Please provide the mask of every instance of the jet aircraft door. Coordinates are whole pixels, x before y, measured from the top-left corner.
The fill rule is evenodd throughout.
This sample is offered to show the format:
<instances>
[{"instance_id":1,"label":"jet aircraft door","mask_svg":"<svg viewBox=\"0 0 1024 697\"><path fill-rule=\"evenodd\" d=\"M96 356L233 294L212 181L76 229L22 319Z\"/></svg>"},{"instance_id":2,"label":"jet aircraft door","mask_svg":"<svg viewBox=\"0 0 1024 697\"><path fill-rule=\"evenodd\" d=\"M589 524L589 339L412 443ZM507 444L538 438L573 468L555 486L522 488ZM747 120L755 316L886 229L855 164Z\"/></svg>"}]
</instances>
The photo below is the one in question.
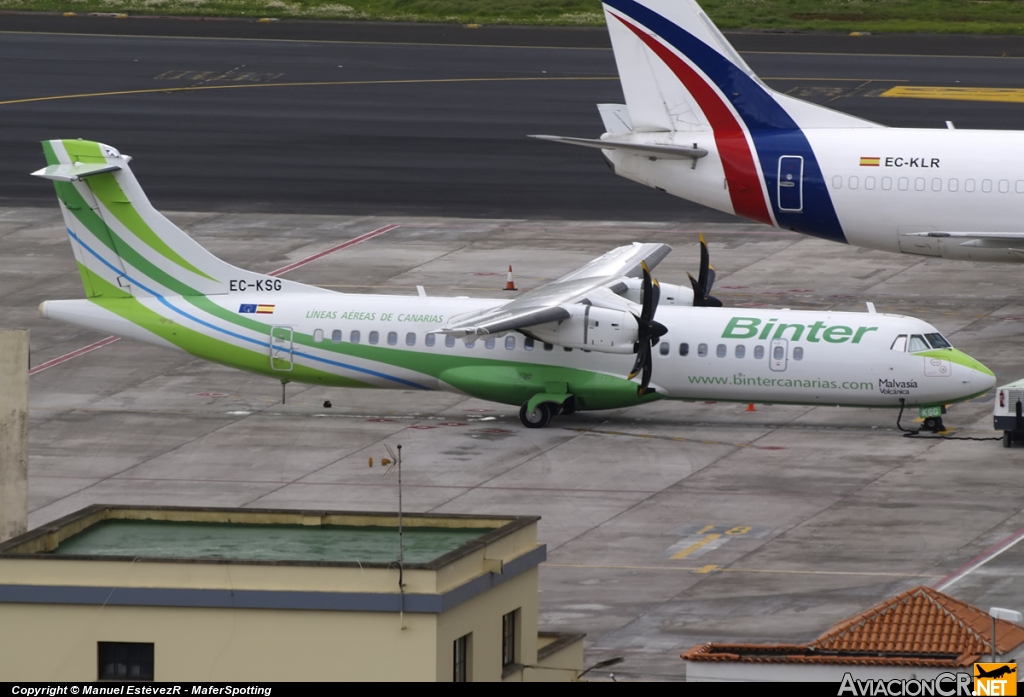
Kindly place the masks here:
<instances>
[{"instance_id":1,"label":"jet aircraft door","mask_svg":"<svg viewBox=\"0 0 1024 697\"><path fill-rule=\"evenodd\" d=\"M802 156L783 156L779 158L778 177L778 203L780 210L795 212L801 211L803 206L802 195L802 187L804 160Z\"/></svg>"},{"instance_id":2,"label":"jet aircraft door","mask_svg":"<svg viewBox=\"0 0 1024 697\"><path fill-rule=\"evenodd\" d=\"M779 372L786 371L788 355L788 339L772 339L770 346L770 352L769 361L771 370Z\"/></svg>"},{"instance_id":3,"label":"jet aircraft door","mask_svg":"<svg viewBox=\"0 0 1024 697\"><path fill-rule=\"evenodd\" d=\"M272 326L270 334L270 362L272 370L284 372L289 372L293 370L293 331L291 327L281 326Z\"/></svg>"}]
</instances>

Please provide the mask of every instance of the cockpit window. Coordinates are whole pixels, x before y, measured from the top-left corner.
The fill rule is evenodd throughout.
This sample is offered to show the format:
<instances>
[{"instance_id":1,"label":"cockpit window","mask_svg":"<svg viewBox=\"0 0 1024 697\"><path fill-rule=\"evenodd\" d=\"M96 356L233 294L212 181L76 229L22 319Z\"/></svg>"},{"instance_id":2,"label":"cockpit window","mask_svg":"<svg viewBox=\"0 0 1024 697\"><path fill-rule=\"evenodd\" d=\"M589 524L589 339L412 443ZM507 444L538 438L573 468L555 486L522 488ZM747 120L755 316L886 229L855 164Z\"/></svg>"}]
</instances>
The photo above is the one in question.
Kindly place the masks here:
<instances>
[{"instance_id":1,"label":"cockpit window","mask_svg":"<svg viewBox=\"0 0 1024 697\"><path fill-rule=\"evenodd\" d=\"M892 350L902 352L906 351L906 347L907 335L898 335L894 341L891 347Z\"/></svg>"},{"instance_id":2,"label":"cockpit window","mask_svg":"<svg viewBox=\"0 0 1024 697\"><path fill-rule=\"evenodd\" d=\"M912 353L916 352L929 350L929 346L922 335L911 335L908 348L908 351Z\"/></svg>"},{"instance_id":3,"label":"cockpit window","mask_svg":"<svg viewBox=\"0 0 1024 697\"><path fill-rule=\"evenodd\" d=\"M952 348L951 344L939 333L931 333L925 335L926 340L931 344L932 348L937 349Z\"/></svg>"}]
</instances>

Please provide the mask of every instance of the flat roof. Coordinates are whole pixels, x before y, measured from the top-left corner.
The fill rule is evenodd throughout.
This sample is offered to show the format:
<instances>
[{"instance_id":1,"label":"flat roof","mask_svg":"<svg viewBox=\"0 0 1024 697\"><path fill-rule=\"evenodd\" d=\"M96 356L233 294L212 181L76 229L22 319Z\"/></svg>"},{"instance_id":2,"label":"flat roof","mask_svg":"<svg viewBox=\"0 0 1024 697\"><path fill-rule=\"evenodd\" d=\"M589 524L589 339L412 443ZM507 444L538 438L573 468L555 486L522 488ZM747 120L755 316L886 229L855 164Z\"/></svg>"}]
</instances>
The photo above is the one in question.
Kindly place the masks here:
<instances>
[{"instance_id":1,"label":"flat roof","mask_svg":"<svg viewBox=\"0 0 1024 697\"><path fill-rule=\"evenodd\" d=\"M337 525L318 526L266 524L213 523L149 520L115 520L102 521L65 540L47 554L62 555L163 558L172 559L222 559L271 561L390 562L398 558L399 543L397 527ZM466 543L481 536L481 529L459 528L403 527L402 541L403 559L409 563L427 563L457 549Z\"/></svg>"},{"instance_id":2,"label":"flat roof","mask_svg":"<svg viewBox=\"0 0 1024 697\"><path fill-rule=\"evenodd\" d=\"M109 560L137 560L380 566L388 566L397 560L399 549L397 513L214 508L94 505L0 544L0 557ZM540 519L533 516L491 516L407 513L403 515L402 544L404 565L408 568L438 569Z\"/></svg>"}]
</instances>

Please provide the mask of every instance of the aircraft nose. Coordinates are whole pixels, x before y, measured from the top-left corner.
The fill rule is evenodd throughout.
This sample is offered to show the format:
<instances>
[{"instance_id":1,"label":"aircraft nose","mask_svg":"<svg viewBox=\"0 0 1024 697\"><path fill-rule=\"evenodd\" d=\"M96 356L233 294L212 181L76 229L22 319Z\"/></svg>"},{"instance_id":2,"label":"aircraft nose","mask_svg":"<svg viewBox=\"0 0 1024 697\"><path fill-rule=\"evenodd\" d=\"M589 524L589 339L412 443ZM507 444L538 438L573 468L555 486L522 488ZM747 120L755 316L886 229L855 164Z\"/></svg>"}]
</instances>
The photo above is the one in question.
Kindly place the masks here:
<instances>
[{"instance_id":1,"label":"aircraft nose","mask_svg":"<svg viewBox=\"0 0 1024 697\"><path fill-rule=\"evenodd\" d=\"M971 381L972 392L980 392L987 391L996 385L996 378L993 371L980 362L973 358L964 354L968 364L971 369Z\"/></svg>"}]
</instances>

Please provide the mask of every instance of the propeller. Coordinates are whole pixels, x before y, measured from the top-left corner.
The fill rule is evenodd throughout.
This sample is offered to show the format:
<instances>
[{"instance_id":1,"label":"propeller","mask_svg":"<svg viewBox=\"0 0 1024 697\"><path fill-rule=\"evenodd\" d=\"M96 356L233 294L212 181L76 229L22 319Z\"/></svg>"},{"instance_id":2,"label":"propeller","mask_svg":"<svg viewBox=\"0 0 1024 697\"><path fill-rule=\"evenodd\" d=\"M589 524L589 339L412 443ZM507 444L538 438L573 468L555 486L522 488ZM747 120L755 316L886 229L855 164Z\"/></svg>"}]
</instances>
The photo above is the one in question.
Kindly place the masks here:
<instances>
[{"instance_id":1,"label":"propeller","mask_svg":"<svg viewBox=\"0 0 1024 697\"><path fill-rule=\"evenodd\" d=\"M645 261L642 264L643 277L642 290L642 307L640 316L633 314L638 324L638 340L636 346L637 357L633 367L628 377L631 380L639 374L641 375L641 383L638 387L638 397L647 394L652 373L652 348L668 330L665 326L655 321L654 317L658 304L660 289L657 281L652 275Z\"/></svg>"},{"instance_id":2,"label":"propeller","mask_svg":"<svg viewBox=\"0 0 1024 697\"><path fill-rule=\"evenodd\" d=\"M718 298L711 296L710 292L715 280L715 272L710 263L709 252L706 243L701 233L700 238L700 245L701 255L699 277L695 279L688 273L694 295L693 306L698 307L722 307L722 303Z\"/></svg>"}]
</instances>

